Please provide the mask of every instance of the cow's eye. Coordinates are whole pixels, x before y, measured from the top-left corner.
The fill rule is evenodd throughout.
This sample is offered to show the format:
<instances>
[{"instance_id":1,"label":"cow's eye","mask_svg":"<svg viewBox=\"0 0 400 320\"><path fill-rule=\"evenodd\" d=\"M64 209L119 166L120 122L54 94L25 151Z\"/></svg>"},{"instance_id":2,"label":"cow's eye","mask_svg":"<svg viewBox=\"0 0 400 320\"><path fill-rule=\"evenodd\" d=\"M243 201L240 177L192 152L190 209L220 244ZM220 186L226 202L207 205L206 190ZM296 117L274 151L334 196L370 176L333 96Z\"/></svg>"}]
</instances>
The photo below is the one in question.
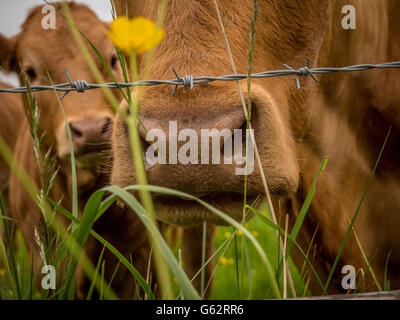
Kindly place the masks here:
<instances>
[{"instance_id":1,"label":"cow's eye","mask_svg":"<svg viewBox=\"0 0 400 320\"><path fill-rule=\"evenodd\" d=\"M113 55L111 58L111 62L110 63L112 68L115 68L117 64L118 59L117 56Z\"/></svg>"},{"instance_id":2,"label":"cow's eye","mask_svg":"<svg viewBox=\"0 0 400 320\"><path fill-rule=\"evenodd\" d=\"M25 72L31 81L33 81L36 77L37 76L36 72L33 68L29 68L25 70Z\"/></svg>"}]
</instances>

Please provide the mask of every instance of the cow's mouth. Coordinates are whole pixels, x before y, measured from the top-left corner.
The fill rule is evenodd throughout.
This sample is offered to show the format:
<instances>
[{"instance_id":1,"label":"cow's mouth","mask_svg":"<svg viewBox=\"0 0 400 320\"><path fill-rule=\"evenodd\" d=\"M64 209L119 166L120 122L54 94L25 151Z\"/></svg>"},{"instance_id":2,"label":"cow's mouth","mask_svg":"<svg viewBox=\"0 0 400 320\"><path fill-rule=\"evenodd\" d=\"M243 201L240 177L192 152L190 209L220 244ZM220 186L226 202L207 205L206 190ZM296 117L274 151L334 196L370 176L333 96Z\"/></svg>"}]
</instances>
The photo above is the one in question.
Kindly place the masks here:
<instances>
[{"instance_id":1,"label":"cow's mouth","mask_svg":"<svg viewBox=\"0 0 400 320\"><path fill-rule=\"evenodd\" d=\"M107 160L110 157L109 152L104 151L106 150L100 150L102 151L97 151L89 152L81 154L77 154L75 157L77 167L82 169L86 169L90 170L91 169L98 168L104 165Z\"/></svg>"},{"instance_id":2,"label":"cow's mouth","mask_svg":"<svg viewBox=\"0 0 400 320\"><path fill-rule=\"evenodd\" d=\"M108 181L109 171L107 164L110 160L111 156L110 150L104 149L82 153L78 152L74 155L78 188L81 195L91 190L97 186L101 187L107 182L98 182L104 180ZM71 169L71 154L68 154L60 159L61 167L65 169L68 177L70 177Z\"/></svg>"},{"instance_id":3,"label":"cow's mouth","mask_svg":"<svg viewBox=\"0 0 400 320\"><path fill-rule=\"evenodd\" d=\"M197 201L181 197L172 196L156 195L154 198L154 204L156 211L156 217L160 220L169 223L181 225L188 225L195 224L206 221L219 225L225 225L228 223L225 221L215 213L208 209ZM197 198L238 221L242 221L243 215L244 196L240 193L230 192L213 192L205 194L201 196L197 195ZM256 204L259 196L253 193L253 194L247 196L246 203L250 205Z\"/></svg>"},{"instance_id":4,"label":"cow's mouth","mask_svg":"<svg viewBox=\"0 0 400 320\"><path fill-rule=\"evenodd\" d=\"M100 149L87 152L75 152L74 156L75 162L77 169L86 170L96 172L103 167L110 161L111 157L111 152L109 148L104 148ZM61 162L69 166L71 159L71 154L69 153L64 155L60 158Z\"/></svg>"}]
</instances>

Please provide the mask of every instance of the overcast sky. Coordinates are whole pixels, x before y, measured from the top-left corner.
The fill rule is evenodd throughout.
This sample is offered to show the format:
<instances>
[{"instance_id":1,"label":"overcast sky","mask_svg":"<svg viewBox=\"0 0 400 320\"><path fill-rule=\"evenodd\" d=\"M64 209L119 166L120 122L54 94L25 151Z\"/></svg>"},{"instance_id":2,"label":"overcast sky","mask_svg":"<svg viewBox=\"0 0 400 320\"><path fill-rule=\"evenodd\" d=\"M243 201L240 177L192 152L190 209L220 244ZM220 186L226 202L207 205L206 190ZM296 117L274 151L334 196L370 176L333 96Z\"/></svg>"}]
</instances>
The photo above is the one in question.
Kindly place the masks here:
<instances>
[{"instance_id":1,"label":"overcast sky","mask_svg":"<svg viewBox=\"0 0 400 320\"><path fill-rule=\"evenodd\" d=\"M0 0L0 33L6 36L12 36L18 33L21 25L24 21L29 10L31 8L37 5L45 4L43 0ZM112 20L111 13L110 0L75 0L75 2L84 3L88 5L96 14L101 20L108 21ZM18 81L15 75L9 76L3 75L0 70L0 80L4 82L9 83L12 85L18 85Z\"/></svg>"}]
</instances>

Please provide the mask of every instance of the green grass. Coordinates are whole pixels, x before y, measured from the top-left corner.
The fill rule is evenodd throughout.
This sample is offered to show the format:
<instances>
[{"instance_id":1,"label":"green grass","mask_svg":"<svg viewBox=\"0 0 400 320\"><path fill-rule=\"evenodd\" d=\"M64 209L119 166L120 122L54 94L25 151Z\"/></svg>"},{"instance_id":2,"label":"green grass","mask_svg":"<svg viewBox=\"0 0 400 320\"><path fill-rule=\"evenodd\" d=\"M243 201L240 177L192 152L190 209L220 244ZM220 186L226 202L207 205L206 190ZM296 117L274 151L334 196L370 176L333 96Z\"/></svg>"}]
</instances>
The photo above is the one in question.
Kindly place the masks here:
<instances>
[{"instance_id":1,"label":"green grass","mask_svg":"<svg viewBox=\"0 0 400 320\"><path fill-rule=\"evenodd\" d=\"M251 281L247 275L247 271L241 286L241 291L240 298L245 299L262 299L275 298L270 289L271 285L270 281L266 274L265 269L255 249L251 246L247 245L250 268ZM226 251L222 258L224 258L216 272L213 290L212 289L211 299L239 299L237 291L235 264L231 262L235 259L235 250L232 244ZM248 223L247 228L252 232L257 232L256 238L262 248L267 254L275 271L278 264L278 248L276 238L276 234L274 230L266 227L259 219L253 218ZM301 294L304 290L305 285L297 269L289 257L289 264L297 294ZM234 228L230 227L219 227L215 239L215 246L218 247L227 239L227 233L232 234ZM238 264L242 266L242 261L247 259L243 256L243 252L239 252L239 259ZM223 264L226 258L228 261Z\"/></svg>"}]
</instances>

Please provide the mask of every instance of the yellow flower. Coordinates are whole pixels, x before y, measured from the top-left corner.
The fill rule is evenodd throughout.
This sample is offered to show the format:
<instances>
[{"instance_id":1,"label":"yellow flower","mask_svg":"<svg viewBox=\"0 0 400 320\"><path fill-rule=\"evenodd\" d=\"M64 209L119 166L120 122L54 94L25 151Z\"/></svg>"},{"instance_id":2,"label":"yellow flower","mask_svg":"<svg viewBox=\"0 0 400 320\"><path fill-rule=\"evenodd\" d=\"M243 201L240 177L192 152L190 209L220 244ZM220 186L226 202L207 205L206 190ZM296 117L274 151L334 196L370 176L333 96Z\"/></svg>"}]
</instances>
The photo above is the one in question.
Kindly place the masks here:
<instances>
[{"instance_id":1,"label":"yellow flower","mask_svg":"<svg viewBox=\"0 0 400 320\"><path fill-rule=\"evenodd\" d=\"M221 263L221 264L226 265L228 263L228 259L224 257L223 257L220 259Z\"/></svg>"},{"instance_id":2,"label":"yellow flower","mask_svg":"<svg viewBox=\"0 0 400 320\"><path fill-rule=\"evenodd\" d=\"M255 237L259 236L258 235L258 232L256 231L252 231L251 234Z\"/></svg>"},{"instance_id":3,"label":"yellow flower","mask_svg":"<svg viewBox=\"0 0 400 320\"><path fill-rule=\"evenodd\" d=\"M0 277L3 277L5 273L4 269L0 269Z\"/></svg>"},{"instance_id":4,"label":"yellow flower","mask_svg":"<svg viewBox=\"0 0 400 320\"><path fill-rule=\"evenodd\" d=\"M138 16L130 20L125 17L119 17L112 22L110 30L108 32L108 36L115 46L116 46L125 52L129 54L133 52L137 54L141 54L151 49L160 43L164 35L164 29L158 28L154 22L147 18Z\"/></svg>"},{"instance_id":5,"label":"yellow flower","mask_svg":"<svg viewBox=\"0 0 400 320\"><path fill-rule=\"evenodd\" d=\"M231 233L229 232L225 232L224 235L226 238L230 238L231 237Z\"/></svg>"},{"instance_id":6,"label":"yellow flower","mask_svg":"<svg viewBox=\"0 0 400 320\"><path fill-rule=\"evenodd\" d=\"M238 229L237 233L240 237L241 236L243 235L243 231L240 229Z\"/></svg>"}]
</instances>

